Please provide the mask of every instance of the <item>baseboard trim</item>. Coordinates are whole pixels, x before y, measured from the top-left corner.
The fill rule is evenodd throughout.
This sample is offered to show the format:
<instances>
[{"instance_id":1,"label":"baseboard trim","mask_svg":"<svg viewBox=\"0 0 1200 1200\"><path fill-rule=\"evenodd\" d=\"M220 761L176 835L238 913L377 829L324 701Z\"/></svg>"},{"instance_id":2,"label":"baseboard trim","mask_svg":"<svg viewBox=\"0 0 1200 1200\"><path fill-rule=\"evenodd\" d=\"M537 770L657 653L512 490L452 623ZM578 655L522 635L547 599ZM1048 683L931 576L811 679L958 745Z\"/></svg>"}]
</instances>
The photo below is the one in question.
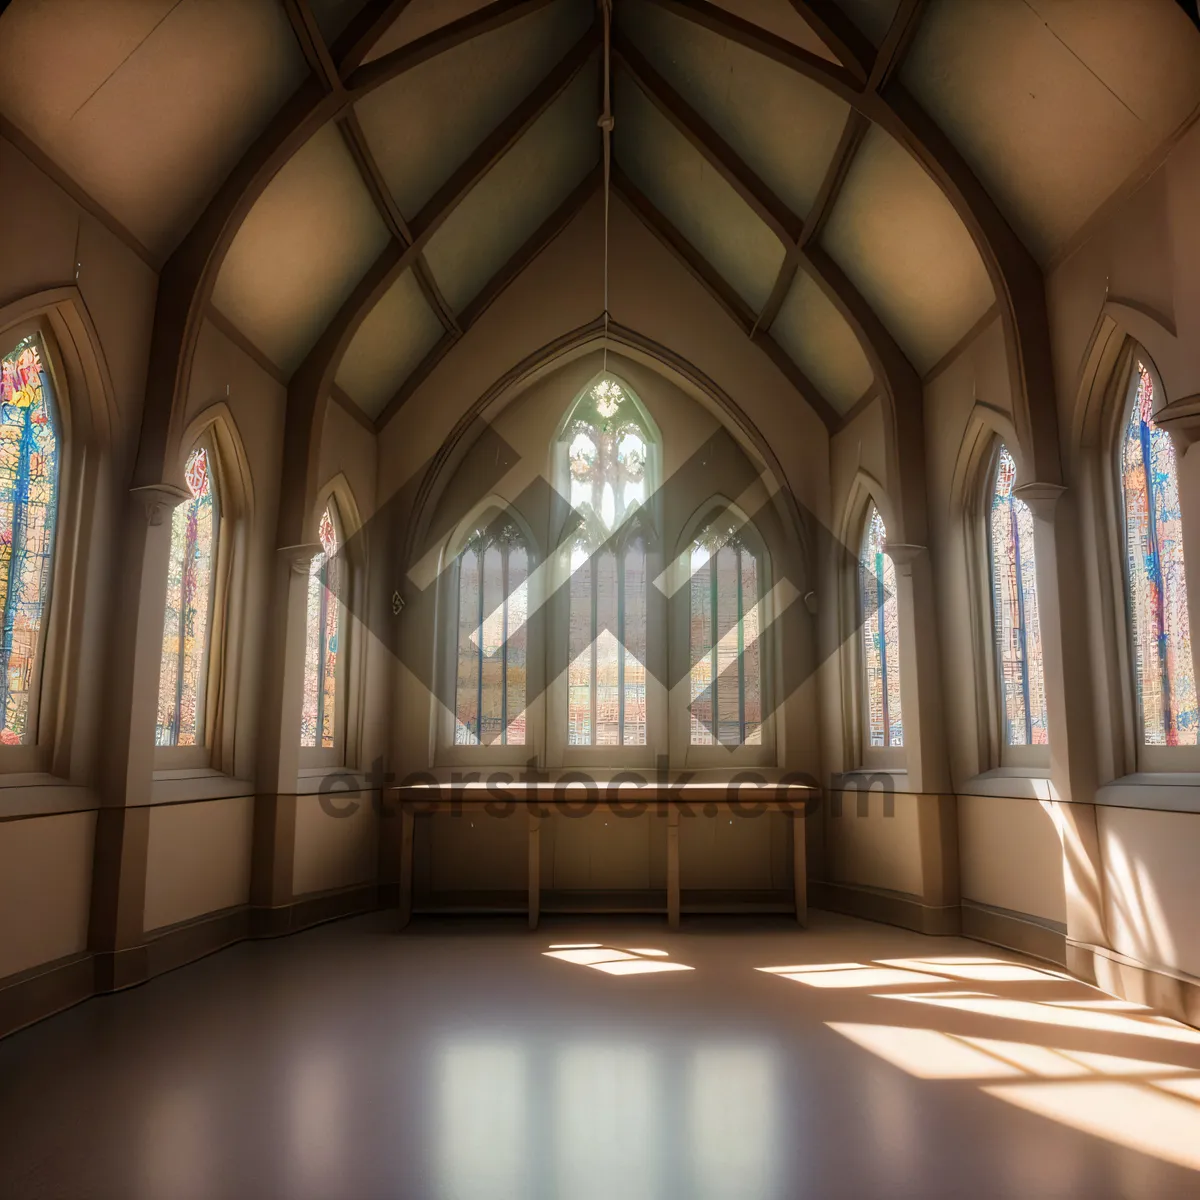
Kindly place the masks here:
<instances>
[{"instance_id":1,"label":"baseboard trim","mask_svg":"<svg viewBox=\"0 0 1200 1200\"><path fill-rule=\"evenodd\" d=\"M587 890L543 889L540 895L540 909L541 913L568 914L665 914L667 910L667 894L665 889L601 889Z\"/></svg>"},{"instance_id":2,"label":"baseboard trim","mask_svg":"<svg viewBox=\"0 0 1200 1200\"><path fill-rule=\"evenodd\" d=\"M0 1038L13 1033L44 1018L66 1010L96 994L94 954L83 952L46 963L11 976L0 982Z\"/></svg>"},{"instance_id":3,"label":"baseboard trim","mask_svg":"<svg viewBox=\"0 0 1200 1200\"><path fill-rule=\"evenodd\" d=\"M1067 956L1065 926L1022 913L964 899L961 906L961 931L963 936L1011 950L1063 967L1067 967Z\"/></svg>"},{"instance_id":4,"label":"baseboard trim","mask_svg":"<svg viewBox=\"0 0 1200 1200\"><path fill-rule=\"evenodd\" d=\"M189 964L243 941L296 933L333 920L388 907L389 891L372 883L298 898L290 904L270 910L244 906L220 911L146 933L144 943L120 950L85 951L0 980L0 1039L93 997L134 987L164 973Z\"/></svg>"},{"instance_id":5,"label":"baseboard trim","mask_svg":"<svg viewBox=\"0 0 1200 1200\"><path fill-rule=\"evenodd\" d=\"M1078 977L1121 999L1146 1006L1162 1014L1195 1027L1200 1027L1200 978L1168 968L1145 963L1108 948L1066 940L1066 964L1069 971Z\"/></svg>"},{"instance_id":6,"label":"baseboard trim","mask_svg":"<svg viewBox=\"0 0 1200 1200\"><path fill-rule=\"evenodd\" d=\"M896 926L933 936L951 936L961 934L961 905L935 906L924 904L919 897L897 892L854 885L824 881L810 881L808 888L809 906Z\"/></svg>"}]
</instances>

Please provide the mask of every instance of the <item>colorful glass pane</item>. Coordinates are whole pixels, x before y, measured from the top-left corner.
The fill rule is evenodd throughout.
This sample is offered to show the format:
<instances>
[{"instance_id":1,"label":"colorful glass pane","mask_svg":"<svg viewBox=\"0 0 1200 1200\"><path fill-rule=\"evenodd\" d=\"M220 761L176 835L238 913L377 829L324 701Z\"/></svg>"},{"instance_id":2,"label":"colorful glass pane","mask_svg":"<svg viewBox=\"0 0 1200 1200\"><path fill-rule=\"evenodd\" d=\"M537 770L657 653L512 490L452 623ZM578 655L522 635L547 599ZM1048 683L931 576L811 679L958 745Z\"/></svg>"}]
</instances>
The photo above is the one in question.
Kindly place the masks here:
<instances>
[{"instance_id":1,"label":"colorful glass pane","mask_svg":"<svg viewBox=\"0 0 1200 1200\"><path fill-rule=\"evenodd\" d=\"M1136 686L1145 745L1196 745L1198 729L1197 696L1190 637L1180 503L1175 452L1169 435L1154 423L1154 381L1148 369L1139 363L1134 381L1134 398L1121 446L1120 466L1124 493L1127 576Z\"/></svg>"},{"instance_id":2,"label":"colorful glass pane","mask_svg":"<svg viewBox=\"0 0 1200 1200\"><path fill-rule=\"evenodd\" d=\"M209 637L212 609L216 542L218 527L217 498L210 452L201 445L189 454L184 474L190 498L175 507L173 514L159 686L156 744L160 746L191 746L203 744Z\"/></svg>"},{"instance_id":3,"label":"colorful glass pane","mask_svg":"<svg viewBox=\"0 0 1200 1200\"><path fill-rule=\"evenodd\" d=\"M0 360L0 598L4 602L1 686L3 705L0 744L22 744L36 737L36 712L31 710L31 700L37 688L40 665L40 636L50 590L58 480L58 446L51 401L51 389L38 338L29 336Z\"/></svg>"},{"instance_id":4,"label":"colorful glass pane","mask_svg":"<svg viewBox=\"0 0 1200 1200\"><path fill-rule=\"evenodd\" d=\"M331 499L319 521L318 534L322 549L311 561L308 584L305 669L301 721L301 747L329 749L335 747L337 682L341 616L339 574L343 567L338 554L340 543L339 526L334 503Z\"/></svg>"},{"instance_id":5,"label":"colorful glass pane","mask_svg":"<svg viewBox=\"0 0 1200 1200\"><path fill-rule=\"evenodd\" d=\"M527 638L529 556L524 540L515 525L504 520L474 533L458 559L458 634L456 656L455 743L461 745L524 745L526 740Z\"/></svg>"},{"instance_id":6,"label":"colorful glass pane","mask_svg":"<svg viewBox=\"0 0 1200 1200\"><path fill-rule=\"evenodd\" d=\"M737 534L709 527L691 547L690 686L690 744L695 745L761 745L761 681L759 563Z\"/></svg>"},{"instance_id":7,"label":"colorful glass pane","mask_svg":"<svg viewBox=\"0 0 1200 1200\"><path fill-rule=\"evenodd\" d=\"M572 549L569 595L568 745L645 745L647 736L646 646L647 594L647 550L640 533L614 535L620 530L635 530L638 511L649 495L649 433L637 409L614 379L598 382L573 408L563 433L571 502L583 528Z\"/></svg>"},{"instance_id":8,"label":"colorful glass pane","mask_svg":"<svg viewBox=\"0 0 1200 1200\"><path fill-rule=\"evenodd\" d=\"M1007 745L1045 745L1048 741L1042 647L1037 597L1033 518L1030 508L1013 494L1016 472L1015 461L1005 447L1000 447L993 484L989 522L994 631L1002 702L1005 740Z\"/></svg>"},{"instance_id":9,"label":"colorful glass pane","mask_svg":"<svg viewBox=\"0 0 1200 1200\"><path fill-rule=\"evenodd\" d=\"M904 744L900 694L898 609L894 566L886 551L886 530L878 509L872 504L867 517L860 556L860 591L862 608L866 706L868 744L872 747L899 747Z\"/></svg>"}]
</instances>

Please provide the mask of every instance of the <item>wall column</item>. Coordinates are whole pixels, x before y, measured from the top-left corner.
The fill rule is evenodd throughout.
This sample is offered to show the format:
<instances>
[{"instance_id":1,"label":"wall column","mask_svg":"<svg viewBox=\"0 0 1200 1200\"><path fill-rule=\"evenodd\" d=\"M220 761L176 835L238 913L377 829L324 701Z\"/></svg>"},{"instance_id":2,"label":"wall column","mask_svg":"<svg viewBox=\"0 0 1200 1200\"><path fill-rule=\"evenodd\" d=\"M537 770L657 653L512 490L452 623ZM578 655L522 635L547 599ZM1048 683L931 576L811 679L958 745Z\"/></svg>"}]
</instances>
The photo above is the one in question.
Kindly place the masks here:
<instances>
[{"instance_id":1,"label":"wall column","mask_svg":"<svg viewBox=\"0 0 1200 1200\"><path fill-rule=\"evenodd\" d=\"M932 575L928 554L923 546L888 542L887 552L896 568L900 651L900 679L905 753L910 790L917 793L940 793L948 791L948 766L945 748L941 705L937 619Z\"/></svg>"},{"instance_id":2,"label":"wall column","mask_svg":"<svg viewBox=\"0 0 1200 1200\"><path fill-rule=\"evenodd\" d=\"M293 899L296 799L305 654L309 571L313 557L322 550L319 544L304 544L280 548L274 567L275 620L271 624L273 633L265 655L262 730L253 831L251 896L256 932L274 932L273 910L286 909Z\"/></svg>"},{"instance_id":3,"label":"wall column","mask_svg":"<svg viewBox=\"0 0 1200 1200\"><path fill-rule=\"evenodd\" d=\"M107 732L108 746L101 806L97 816L88 947L96 953L97 987L109 991L144 980L146 973L145 953L142 949L150 809L153 781L157 703L171 529L169 514L189 493L173 484L136 487L124 516L125 552L117 610L118 622L111 663Z\"/></svg>"},{"instance_id":4,"label":"wall column","mask_svg":"<svg viewBox=\"0 0 1200 1200\"><path fill-rule=\"evenodd\" d=\"M1072 947L1083 945L1107 945L1104 916L1102 864L1093 803L1097 782L1087 622L1078 589L1084 576L1075 505L1061 485L1033 481L1015 488L1014 495L1029 506L1034 518L1035 554L1051 773L1052 815L1060 837L1066 911L1068 967L1075 973L1094 980L1090 953L1082 956Z\"/></svg>"}]
</instances>

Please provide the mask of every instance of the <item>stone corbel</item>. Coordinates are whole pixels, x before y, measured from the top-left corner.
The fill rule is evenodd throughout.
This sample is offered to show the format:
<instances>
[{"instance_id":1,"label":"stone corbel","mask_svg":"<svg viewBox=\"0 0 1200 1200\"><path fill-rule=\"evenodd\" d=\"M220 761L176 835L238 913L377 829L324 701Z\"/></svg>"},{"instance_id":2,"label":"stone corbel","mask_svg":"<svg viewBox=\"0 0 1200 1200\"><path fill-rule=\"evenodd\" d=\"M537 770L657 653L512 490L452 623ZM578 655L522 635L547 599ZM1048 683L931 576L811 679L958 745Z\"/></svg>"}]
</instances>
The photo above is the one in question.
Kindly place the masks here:
<instances>
[{"instance_id":1,"label":"stone corbel","mask_svg":"<svg viewBox=\"0 0 1200 1200\"><path fill-rule=\"evenodd\" d=\"M1053 520L1055 508L1059 499L1066 490L1064 486L1051 483L1035 481L1016 487L1013 492L1014 497L1027 505L1037 519L1049 522Z\"/></svg>"},{"instance_id":2,"label":"stone corbel","mask_svg":"<svg viewBox=\"0 0 1200 1200\"><path fill-rule=\"evenodd\" d=\"M1156 413L1153 418L1154 424L1163 429L1169 434L1178 457L1182 458L1192 443L1200 439L1200 395L1195 395L1170 402Z\"/></svg>"},{"instance_id":3,"label":"stone corbel","mask_svg":"<svg viewBox=\"0 0 1200 1200\"><path fill-rule=\"evenodd\" d=\"M281 559L287 562L292 572L301 575L309 574L313 558L324 551L324 547L319 543L309 543L281 547L277 549L277 553Z\"/></svg>"},{"instance_id":4,"label":"stone corbel","mask_svg":"<svg viewBox=\"0 0 1200 1200\"><path fill-rule=\"evenodd\" d=\"M191 494L188 490L175 484L161 483L131 488L131 494L142 507L148 526L160 526L166 514L173 511L177 506L190 498Z\"/></svg>"},{"instance_id":5,"label":"stone corbel","mask_svg":"<svg viewBox=\"0 0 1200 1200\"><path fill-rule=\"evenodd\" d=\"M911 574L912 566L919 556L925 553L926 547L921 545L904 543L894 543L889 541L886 545L886 552L899 572L905 575Z\"/></svg>"}]
</instances>

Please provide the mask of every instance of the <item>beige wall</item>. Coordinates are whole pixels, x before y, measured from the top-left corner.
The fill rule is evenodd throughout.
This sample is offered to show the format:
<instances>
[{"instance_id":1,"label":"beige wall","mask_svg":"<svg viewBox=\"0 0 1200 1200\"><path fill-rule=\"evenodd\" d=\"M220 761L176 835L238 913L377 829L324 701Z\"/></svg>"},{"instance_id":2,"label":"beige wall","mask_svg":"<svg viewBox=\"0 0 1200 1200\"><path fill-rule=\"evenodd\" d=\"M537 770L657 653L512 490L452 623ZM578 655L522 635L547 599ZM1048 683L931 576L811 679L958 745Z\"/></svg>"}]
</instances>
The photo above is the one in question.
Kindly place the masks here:
<instances>
[{"instance_id":1,"label":"beige wall","mask_svg":"<svg viewBox=\"0 0 1200 1200\"><path fill-rule=\"evenodd\" d=\"M1064 923L1066 919L1060 838L1046 806L1037 800L962 795L958 804L958 821L962 899Z\"/></svg>"},{"instance_id":2,"label":"beige wall","mask_svg":"<svg viewBox=\"0 0 1200 1200\"><path fill-rule=\"evenodd\" d=\"M1097 813L1104 867L1105 915L1112 948L1147 965L1170 968L1200 978L1200 842L1200 814L1144 811L1101 806Z\"/></svg>"},{"instance_id":3,"label":"beige wall","mask_svg":"<svg viewBox=\"0 0 1200 1200\"><path fill-rule=\"evenodd\" d=\"M150 815L148 861L146 883L144 927L148 932L215 911L246 904L249 900L251 835L253 822L253 797L237 797L220 800L155 806Z\"/></svg>"},{"instance_id":4,"label":"beige wall","mask_svg":"<svg viewBox=\"0 0 1200 1200\"><path fill-rule=\"evenodd\" d=\"M378 852L378 822L369 797L365 795L352 797L337 796L337 808L348 807L354 800L360 804L357 810L344 816L333 816L323 808L318 795L296 796L295 853L293 875L293 892L297 896L343 888L374 881L377 872Z\"/></svg>"},{"instance_id":5,"label":"beige wall","mask_svg":"<svg viewBox=\"0 0 1200 1200\"><path fill-rule=\"evenodd\" d=\"M94 813L78 813L0 822L0 978L85 950L87 945L94 840L96 819Z\"/></svg>"},{"instance_id":6,"label":"beige wall","mask_svg":"<svg viewBox=\"0 0 1200 1200\"><path fill-rule=\"evenodd\" d=\"M828 810L825 822L825 877L832 882L877 888L919 897L925 892L922 870L917 796L906 793L895 794L893 815L886 816L882 793L870 794L867 814L859 815L855 794L845 792L840 816Z\"/></svg>"}]
</instances>

